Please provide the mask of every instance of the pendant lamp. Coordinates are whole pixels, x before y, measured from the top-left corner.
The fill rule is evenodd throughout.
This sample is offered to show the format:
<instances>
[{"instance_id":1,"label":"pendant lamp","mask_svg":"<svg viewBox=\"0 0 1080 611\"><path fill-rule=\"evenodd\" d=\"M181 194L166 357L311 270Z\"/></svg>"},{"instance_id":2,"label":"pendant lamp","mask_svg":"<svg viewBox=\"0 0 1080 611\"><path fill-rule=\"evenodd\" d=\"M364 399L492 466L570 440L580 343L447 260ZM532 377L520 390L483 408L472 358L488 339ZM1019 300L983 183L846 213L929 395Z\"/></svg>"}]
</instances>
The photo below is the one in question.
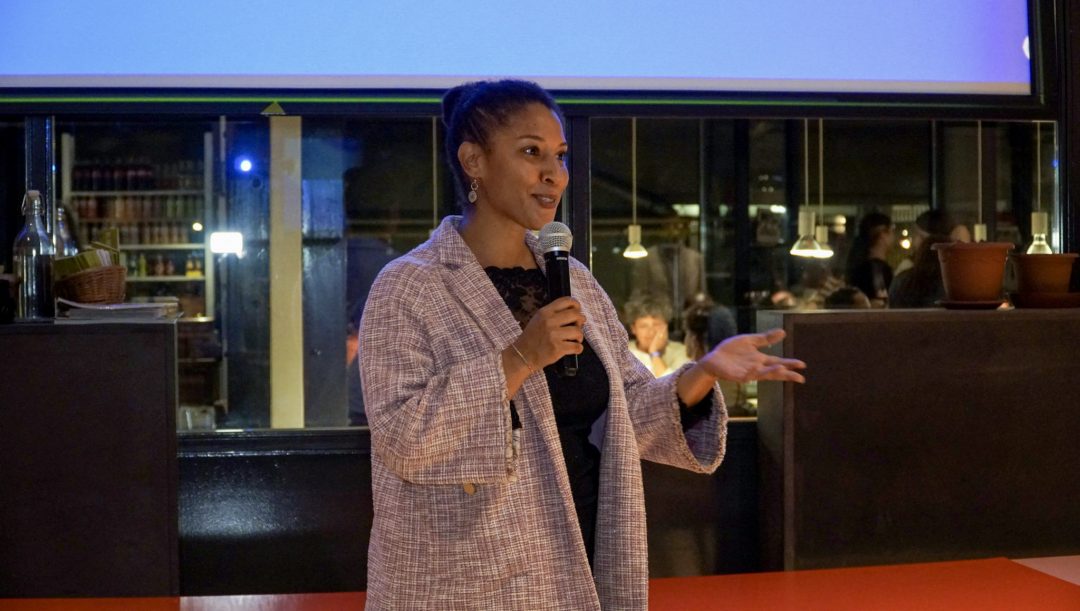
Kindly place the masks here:
<instances>
[{"instance_id":1,"label":"pendant lamp","mask_svg":"<svg viewBox=\"0 0 1080 611\"><path fill-rule=\"evenodd\" d=\"M1054 254L1051 247L1045 239L1049 229L1049 220L1047 212L1042 211L1041 202L1041 187L1042 179L1041 156L1041 122L1035 121L1036 135L1035 150L1036 154L1035 173L1036 196L1035 201L1035 210L1031 214L1031 228L1033 240L1025 253L1030 254Z\"/></svg>"},{"instance_id":2,"label":"pendant lamp","mask_svg":"<svg viewBox=\"0 0 1080 611\"><path fill-rule=\"evenodd\" d=\"M834 253L828 245L828 227L824 224L823 201L823 120L819 119L818 142L818 187L819 211L821 224L817 224L815 212L809 208L809 134L808 119L804 119L804 204L799 213L798 226L798 238L790 251L792 255L802 257L823 259L832 257Z\"/></svg>"},{"instance_id":3,"label":"pendant lamp","mask_svg":"<svg viewBox=\"0 0 1080 611\"><path fill-rule=\"evenodd\" d=\"M631 184L632 206L632 223L627 227L628 239L628 245L622 253L624 257L632 259L646 258L648 252L641 243L641 226L637 224L637 117L631 119Z\"/></svg>"},{"instance_id":4,"label":"pendant lamp","mask_svg":"<svg viewBox=\"0 0 1080 611\"><path fill-rule=\"evenodd\" d=\"M987 227L983 222L983 213L982 215L983 201L982 156L982 128L981 121L977 121L977 200L976 204L978 221L973 228L973 241L977 243L987 241Z\"/></svg>"}]
</instances>

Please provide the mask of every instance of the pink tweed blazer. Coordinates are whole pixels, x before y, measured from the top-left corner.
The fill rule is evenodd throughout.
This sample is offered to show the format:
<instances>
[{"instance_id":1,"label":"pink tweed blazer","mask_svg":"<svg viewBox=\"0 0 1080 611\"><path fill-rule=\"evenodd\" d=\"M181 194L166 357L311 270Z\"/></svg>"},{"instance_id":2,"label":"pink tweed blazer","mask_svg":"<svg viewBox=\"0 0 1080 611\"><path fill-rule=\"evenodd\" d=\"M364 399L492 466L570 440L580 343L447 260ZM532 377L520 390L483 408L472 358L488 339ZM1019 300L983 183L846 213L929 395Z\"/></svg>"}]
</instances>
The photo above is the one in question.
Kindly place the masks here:
<instances>
[{"instance_id":1,"label":"pink tweed blazer","mask_svg":"<svg viewBox=\"0 0 1080 611\"><path fill-rule=\"evenodd\" d=\"M520 327L456 229L460 217L447 217L427 242L386 266L373 285L361 323L361 374L371 435L374 518L368 558L367 609L586 610L647 609L646 527L640 458L706 473L713 471L723 458L727 415L718 386L712 416L682 433L673 375L656 380L628 351L626 334L606 293L581 262L571 261L571 287L586 316L585 335L605 366L610 380L609 406L590 437L602 451L594 575L590 570L581 539L545 376L533 373L513 399L522 420L519 444L514 444L500 352L520 334ZM528 244L542 267L536 239L528 233Z\"/></svg>"}]
</instances>

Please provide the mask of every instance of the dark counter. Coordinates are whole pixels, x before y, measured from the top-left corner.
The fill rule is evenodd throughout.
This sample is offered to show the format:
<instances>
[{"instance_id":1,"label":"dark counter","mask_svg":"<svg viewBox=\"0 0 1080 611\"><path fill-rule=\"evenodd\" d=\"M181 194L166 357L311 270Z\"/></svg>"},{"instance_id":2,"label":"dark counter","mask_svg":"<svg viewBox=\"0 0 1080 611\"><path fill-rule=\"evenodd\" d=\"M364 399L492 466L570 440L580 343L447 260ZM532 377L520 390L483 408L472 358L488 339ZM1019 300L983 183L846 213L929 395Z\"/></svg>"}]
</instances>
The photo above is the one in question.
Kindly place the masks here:
<instances>
[{"instance_id":1,"label":"dark counter","mask_svg":"<svg viewBox=\"0 0 1080 611\"><path fill-rule=\"evenodd\" d=\"M221 433L185 433L180 436L179 534L181 594L189 595L365 590L367 551L372 514L369 432L366 427L343 429L270 430ZM759 571L757 438L754 420L738 420L729 427L727 457L718 471L709 477L651 463L643 463L650 555L650 576L661 577Z\"/></svg>"},{"instance_id":2,"label":"dark counter","mask_svg":"<svg viewBox=\"0 0 1080 611\"><path fill-rule=\"evenodd\" d=\"M1080 310L917 311L767 312L759 314L759 328L778 325L788 332L781 351L809 362L806 385L761 384L759 411L763 488L765 499L765 568L795 569L942 560L995 556L1022 557L1080 554L1080 456Z\"/></svg>"},{"instance_id":3,"label":"dark counter","mask_svg":"<svg viewBox=\"0 0 1080 611\"><path fill-rule=\"evenodd\" d=\"M166 596L179 594L177 545L176 380L176 333L174 323L144 324L32 324L0 325L0 353L5 370L0 381L0 596Z\"/></svg>"}]
</instances>

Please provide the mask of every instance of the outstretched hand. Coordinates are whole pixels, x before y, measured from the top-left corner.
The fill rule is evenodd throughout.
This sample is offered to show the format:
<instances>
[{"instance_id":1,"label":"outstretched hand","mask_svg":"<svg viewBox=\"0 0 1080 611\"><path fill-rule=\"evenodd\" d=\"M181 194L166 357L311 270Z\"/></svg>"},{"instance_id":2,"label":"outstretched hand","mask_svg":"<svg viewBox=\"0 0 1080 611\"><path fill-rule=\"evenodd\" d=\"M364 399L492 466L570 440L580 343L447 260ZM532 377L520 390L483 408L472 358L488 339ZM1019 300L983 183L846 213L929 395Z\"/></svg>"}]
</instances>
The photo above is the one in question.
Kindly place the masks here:
<instances>
[{"instance_id":1,"label":"outstretched hand","mask_svg":"<svg viewBox=\"0 0 1080 611\"><path fill-rule=\"evenodd\" d=\"M763 333L744 334L731 337L723 341L697 363L709 374L719 379L728 380L742 383L759 380L774 380L804 383L805 379L797 370L806 369L806 364L800 360L779 357L765 354L761 350L779 342L786 336L782 329L773 329Z\"/></svg>"}]
</instances>

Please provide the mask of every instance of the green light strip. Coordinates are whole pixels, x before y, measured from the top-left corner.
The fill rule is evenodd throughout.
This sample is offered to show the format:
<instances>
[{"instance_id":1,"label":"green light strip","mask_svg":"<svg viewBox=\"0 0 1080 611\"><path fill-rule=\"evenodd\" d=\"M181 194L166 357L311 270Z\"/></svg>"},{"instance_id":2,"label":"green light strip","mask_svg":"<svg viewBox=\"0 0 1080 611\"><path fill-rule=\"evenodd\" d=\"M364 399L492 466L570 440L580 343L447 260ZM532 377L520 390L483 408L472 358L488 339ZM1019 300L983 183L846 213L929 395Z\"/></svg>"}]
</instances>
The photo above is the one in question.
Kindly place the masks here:
<instances>
[{"instance_id":1,"label":"green light strip","mask_svg":"<svg viewBox=\"0 0 1080 611\"><path fill-rule=\"evenodd\" d=\"M953 103L930 103L872 102L849 102L818 100L749 100L715 99L704 100L698 99L679 100L671 99L579 99L559 100L559 105L630 105L667 105L690 106L775 106L779 107L814 106L867 107L953 107L958 108L971 107L971 104Z\"/></svg>"},{"instance_id":2,"label":"green light strip","mask_svg":"<svg viewBox=\"0 0 1080 611\"><path fill-rule=\"evenodd\" d=\"M440 103L441 97L289 97L150 97L90 96L56 97L0 97L0 104L29 103L246 103L269 104L274 102L285 103Z\"/></svg>"}]
</instances>

